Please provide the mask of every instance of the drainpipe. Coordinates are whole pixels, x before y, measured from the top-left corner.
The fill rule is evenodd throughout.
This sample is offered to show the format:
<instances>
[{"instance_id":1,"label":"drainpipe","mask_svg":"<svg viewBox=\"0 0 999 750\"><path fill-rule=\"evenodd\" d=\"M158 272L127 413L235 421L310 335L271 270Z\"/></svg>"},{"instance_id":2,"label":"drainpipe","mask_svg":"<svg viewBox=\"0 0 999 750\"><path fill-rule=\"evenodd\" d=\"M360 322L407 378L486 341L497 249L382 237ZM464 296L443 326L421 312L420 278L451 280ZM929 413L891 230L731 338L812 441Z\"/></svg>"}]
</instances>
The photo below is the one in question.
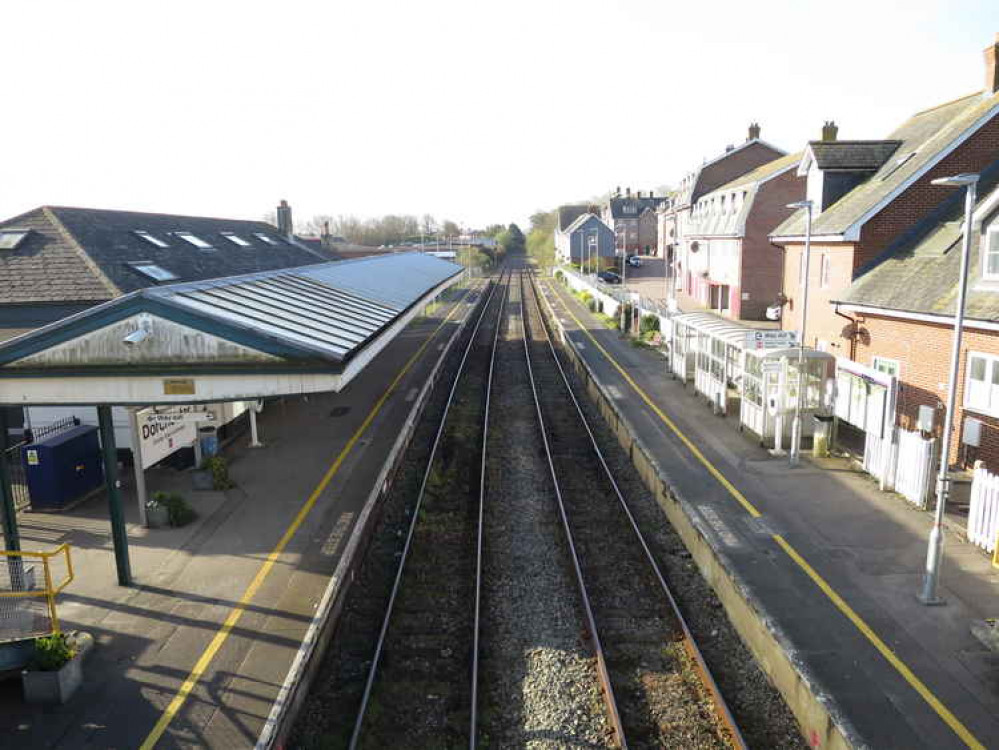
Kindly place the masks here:
<instances>
[{"instance_id":1,"label":"drainpipe","mask_svg":"<svg viewBox=\"0 0 999 750\"><path fill-rule=\"evenodd\" d=\"M840 311L838 303L834 303L834 313L838 316L850 321L851 325L850 346L849 357L851 361L855 361L856 351L856 343L859 333L856 319Z\"/></svg>"}]
</instances>

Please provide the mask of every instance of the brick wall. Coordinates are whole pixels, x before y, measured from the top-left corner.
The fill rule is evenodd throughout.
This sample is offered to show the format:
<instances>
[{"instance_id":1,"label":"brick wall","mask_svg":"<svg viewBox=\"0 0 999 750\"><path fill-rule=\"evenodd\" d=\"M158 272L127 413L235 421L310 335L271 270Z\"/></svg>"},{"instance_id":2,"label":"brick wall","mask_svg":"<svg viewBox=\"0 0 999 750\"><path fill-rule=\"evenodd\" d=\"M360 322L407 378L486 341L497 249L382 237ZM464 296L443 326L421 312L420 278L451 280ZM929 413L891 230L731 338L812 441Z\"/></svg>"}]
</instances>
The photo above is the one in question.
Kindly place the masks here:
<instances>
[{"instance_id":1,"label":"brick wall","mask_svg":"<svg viewBox=\"0 0 999 750\"><path fill-rule=\"evenodd\" d=\"M858 251L854 258L855 267L859 267L880 255L897 236L924 217L946 199L953 197L955 189L930 184L933 179L965 172L978 172L999 158L999 116L985 125L953 152L946 157L863 226Z\"/></svg>"},{"instance_id":2,"label":"brick wall","mask_svg":"<svg viewBox=\"0 0 999 750\"><path fill-rule=\"evenodd\" d=\"M936 417L937 435L942 434L953 332L953 326L896 319L865 314L857 316L861 334L858 338L856 361L872 367L875 355L896 360L900 363L899 377L903 388L899 397L898 423L907 429L914 429L920 405L929 405L937 409ZM963 407L968 351L999 355L999 332L965 329L962 339L956 415L950 459L954 462L977 458L983 460L991 472L999 472L999 419L971 410L966 413ZM963 422L968 416L983 422L982 440L976 454L961 452L960 438Z\"/></svg>"},{"instance_id":3,"label":"brick wall","mask_svg":"<svg viewBox=\"0 0 999 750\"><path fill-rule=\"evenodd\" d=\"M837 315L830 300L842 297L842 292L851 284L853 267L853 245L837 243L813 243L811 247L811 260L809 266L809 307L805 340L807 345L816 346L817 342L825 342L828 351L838 356L850 357L849 321ZM781 328L788 330L800 330L803 299L799 283L804 244L790 244L785 247L783 270L784 292L789 301L783 308ZM828 282L824 287L821 282L823 256L827 256L829 264Z\"/></svg>"},{"instance_id":4,"label":"brick wall","mask_svg":"<svg viewBox=\"0 0 999 750\"><path fill-rule=\"evenodd\" d=\"M796 175L796 169L792 169L760 186L747 219L742 247L742 265L740 273L741 292L749 293L749 299L741 301L741 317L745 320L764 320L767 306L773 305L783 286L783 253L781 249L771 244L768 238L769 233L792 213L787 204L805 198L805 179Z\"/></svg>"},{"instance_id":5,"label":"brick wall","mask_svg":"<svg viewBox=\"0 0 999 750\"><path fill-rule=\"evenodd\" d=\"M759 142L747 146L741 150L730 153L721 157L716 161L703 167L698 177L694 192L691 197L691 203L695 202L702 196L746 173L783 155L774 149Z\"/></svg>"}]
</instances>

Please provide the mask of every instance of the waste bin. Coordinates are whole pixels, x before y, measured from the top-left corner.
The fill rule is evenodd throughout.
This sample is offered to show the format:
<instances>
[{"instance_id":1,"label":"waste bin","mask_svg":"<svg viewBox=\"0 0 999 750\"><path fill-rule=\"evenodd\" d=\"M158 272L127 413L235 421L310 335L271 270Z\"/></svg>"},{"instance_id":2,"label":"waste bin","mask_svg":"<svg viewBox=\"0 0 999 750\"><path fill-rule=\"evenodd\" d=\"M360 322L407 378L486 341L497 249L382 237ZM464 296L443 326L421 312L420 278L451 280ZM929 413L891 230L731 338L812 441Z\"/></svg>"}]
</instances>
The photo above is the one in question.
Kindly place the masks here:
<instances>
[{"instance_id":1,"label":"waste bin","mask_svg":"<svg viewBox=\"0 0 999 750\"><path fill-rule=\"evenodd\" d=\"M202 458L208 458L217 455L219 449L219 445L217 429L216 425L203 426L198 428L198 437L201 448Z\"/></svg>"},{"instance_id":2,"label":"waste bin","mask_svg":"<svg viewBox=\"0 0 999 750\"><path fill-rule=\"evenodd\" d=\"M818 457L828 457L830 452L833 416L829 415L816 415L813 415L814 424L813 437L813 456Z\"/></svg>"}]
</instances>

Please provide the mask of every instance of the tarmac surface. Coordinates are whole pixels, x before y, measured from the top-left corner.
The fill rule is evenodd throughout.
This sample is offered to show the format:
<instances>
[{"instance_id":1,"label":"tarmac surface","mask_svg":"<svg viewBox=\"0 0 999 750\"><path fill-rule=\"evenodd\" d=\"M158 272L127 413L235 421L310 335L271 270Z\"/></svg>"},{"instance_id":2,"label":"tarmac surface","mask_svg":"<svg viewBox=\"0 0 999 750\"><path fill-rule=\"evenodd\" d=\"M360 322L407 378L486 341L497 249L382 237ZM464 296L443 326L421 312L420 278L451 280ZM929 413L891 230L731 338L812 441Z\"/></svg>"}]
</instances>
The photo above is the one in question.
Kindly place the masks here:
<instances>
[{"instance_id":1,"label":"tarmac surface","mask_svg":"<svg viewBox=\"0 0 999 750\"><path fill-rule=\"evenodd\" d=\"M596 321L563 287L549 280L549 297L570 341L615 400L634 431L655 456L677 492L691 504L710 533L711 546L738 572L755 607L766 614L784 636L785 647L858 744L876 748L928 748L999 747L999 655L983 647L969 632L970 622L999 614L996 572L980 550L948 530L941 588L947 606L928 608L917 601L932 517L895 495L880 492L872 479L841 460L806 461L794 470L737 430L737 419L714 417L705 402L666 375L665 360L658 352L636 347ZM708 461L756 512L751 512L704 464ZM640 389L676 428L675 432L635 389ZM678 430L703 454L703 462L677 434ZM609 358L629 374L634 387ZM875 645L880 639L891 658Z\"/></svg>"},{"instance_id":2,"label":"tarmac surface","mask_svg":"<svg viewBox=\"0 0 999 750\"><path fill-rule=\"evenodd\" d=\"M22 748L136 748L157 738L149 734L160 721L169 721L154 747L245 748L255 743L371 487L425 378L468 307L466 299L441 327L453 304L442 304L428 316L415 319L343 393L291 398L268 403L258 421L263 448L251 449L245 434L225 450L237 488L223 492L193 492L188 473L159 469L147 471L148 490L181 490L200 516L191 525L174 529L147 529L139 526L129 470L122 473L134 588L117 586L106 500L100 495L64 513L19 513L23 549L49 549L65 541L71 544L76 577L58 601L63 630L81 629L94 635L97 645L84 661L84 686L65 706L41 708L23 703L19 678L0 682L0 746ZM364 422L399 373L426 341L426 346L368 424ZM312 495L318 498L279 554L273 554Z\"/></svg>"}]
</instances>

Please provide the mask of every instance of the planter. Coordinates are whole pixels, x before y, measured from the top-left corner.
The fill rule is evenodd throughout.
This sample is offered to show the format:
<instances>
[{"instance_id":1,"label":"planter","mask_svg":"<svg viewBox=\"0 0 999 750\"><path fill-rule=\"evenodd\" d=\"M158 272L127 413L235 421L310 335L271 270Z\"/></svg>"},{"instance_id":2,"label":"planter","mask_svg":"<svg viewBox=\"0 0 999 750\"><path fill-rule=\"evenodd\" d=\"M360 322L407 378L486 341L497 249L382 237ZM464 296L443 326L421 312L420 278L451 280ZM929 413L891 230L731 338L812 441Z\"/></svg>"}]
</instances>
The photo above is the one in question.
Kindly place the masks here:
<instances>
[{"instance_id":1,"label":"planter","mask_svg":"<svg viewBox=\"0 0 999 750\"><path fill-rule=\"evenodd\" d=\"M78 654L56 671L40 671L26 670L22 671L22 682L25 701L29 703L56 704L64 704L79 687L82 682L82 654Z\"/></svg>"},{"instance_id":2,"label":"planter","mask_svg":"<svg viewBox=\"0 0 999 750\"><path fill-rule=\"evenodd\" d=\"M207 490L209 491L214 489L214 477L212 471L199 469L191 472L192 484L192 489L197 490Z\"/></svg>"},{"instance_id":3,"label":"planter","mask_svg":"<svg viewBox=\"0 0 999 750\"><path fill-rule=\"evenodd\" d=\"M147 524L149 528L159 528L169 526L169 512L167 507L163 505L155 505L153 506L147 506L146 513Z\"/></svg>"}]
</instances>

